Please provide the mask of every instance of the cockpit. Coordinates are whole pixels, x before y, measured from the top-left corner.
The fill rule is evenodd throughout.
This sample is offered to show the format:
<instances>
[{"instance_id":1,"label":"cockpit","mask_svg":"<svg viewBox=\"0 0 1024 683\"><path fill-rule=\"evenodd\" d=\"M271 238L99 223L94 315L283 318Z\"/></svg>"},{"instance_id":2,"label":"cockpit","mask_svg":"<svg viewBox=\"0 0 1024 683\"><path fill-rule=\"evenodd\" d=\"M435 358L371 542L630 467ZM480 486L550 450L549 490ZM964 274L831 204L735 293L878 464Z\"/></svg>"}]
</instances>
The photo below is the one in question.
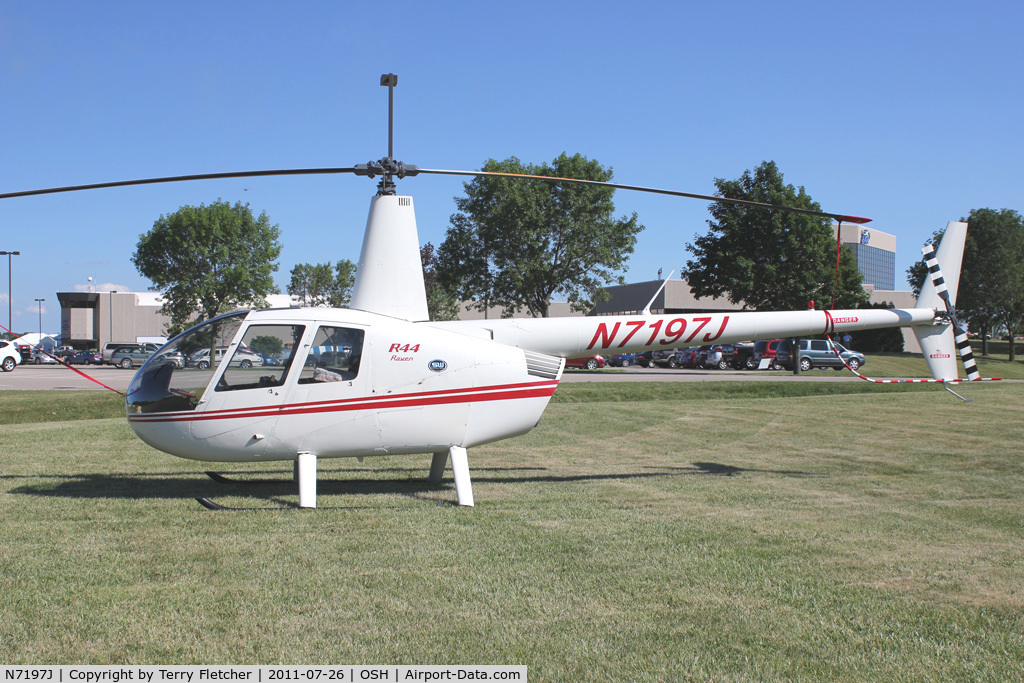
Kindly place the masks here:
<instances>
[{"instance_id":1,"label":"cockpit","mask_svg":"<svg viewBox=\"0 0 1024 683\"><path fill-rule=\"evenodd\" d=\"M239 340L235 341L250 312L244 310L223 315L206 321L175 337L148 360L132 380L127 397L129 411L136 413L172 412L195 410L206 392L233 392L280 387L291 379L298 384L351 381L358 375L364 340L363 329L328 324L251 321ZM304 342L308 329L315 329L310 338ZM216 377L216 386L209 386Z\"/></svg>"}]
</instances>

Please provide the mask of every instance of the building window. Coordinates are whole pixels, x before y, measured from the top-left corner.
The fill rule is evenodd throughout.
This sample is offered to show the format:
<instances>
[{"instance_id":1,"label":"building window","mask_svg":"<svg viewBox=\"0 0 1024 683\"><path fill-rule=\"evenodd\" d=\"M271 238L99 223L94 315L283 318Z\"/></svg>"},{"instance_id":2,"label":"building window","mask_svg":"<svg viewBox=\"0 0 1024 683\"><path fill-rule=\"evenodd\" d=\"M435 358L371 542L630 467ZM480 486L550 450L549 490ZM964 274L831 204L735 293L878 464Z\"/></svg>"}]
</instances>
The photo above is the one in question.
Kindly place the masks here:
<instances>
[{"instance_id":1,"label":"building window","mask_svg":"<svg viewBox=\"0 0 1024 683\"><path fill-rule=\"evenodd\" d=\"M872 285L878 290L895 290L895 253L863 244L852 245L859 269L864 277L864 284Z\"/></svg>"}]
</instances>

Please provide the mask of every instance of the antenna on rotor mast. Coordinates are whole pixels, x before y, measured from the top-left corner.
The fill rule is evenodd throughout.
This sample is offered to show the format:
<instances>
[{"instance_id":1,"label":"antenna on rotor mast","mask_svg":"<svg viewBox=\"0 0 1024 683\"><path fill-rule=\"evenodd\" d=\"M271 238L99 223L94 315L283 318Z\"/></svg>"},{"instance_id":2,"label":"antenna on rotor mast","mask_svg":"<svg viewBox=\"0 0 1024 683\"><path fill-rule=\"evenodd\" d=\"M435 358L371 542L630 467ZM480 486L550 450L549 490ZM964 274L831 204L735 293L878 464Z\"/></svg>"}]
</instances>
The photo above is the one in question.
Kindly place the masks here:
<instances>
[{"instance_id":1,"label":"antenna on rotor mast","mask_svg":"<svg viewBox=\"0 0 1024 683\"><path fill-rule=\"evenodd\" d=\"M397 86L398 78L396 74L388 73L380 76L380 85L388 87L389 91L388 106L388 156L381 162L385 169L389 169L394 165L393 142L393 94L395 86ZM389 172L385 172L378 186L378 194L383 195L392 195L396 194L396 188Z\"/></svg>"},{"instance_id":2,"label":"antenna on rotor mast","mask_svg":"<svg viewBox=\"0 0 1024 683\"><path fill-rule=\"evenodd\" d=\"M416 166L394 161L393 151L393 91L398 81L398 75L391 73L381 75L379 85L389 87L388 140L388 155L376 162L371 161L366 164L357 164L351 171L358 176L367 176L371 178L381 175L382 179L378 185L378 195L395 195L397 190L392 176L396 176L401 179L407 176L417 175L419 171Z\"/></svg>"},{"instance_id":3,"label":"antenna on rotor mast","mask_svg":"<svg viewBox=\"0 0 1024 683\"><path fill-rule=\"evenodd\" d=\"M385 86L389 88L389 102L388 125L388 158L393 160L393 95L394 87L397 86L398 79L397 74L389 73L387 74L382 74L380 78L380 85Z\"/></svg>"}]
</instances>

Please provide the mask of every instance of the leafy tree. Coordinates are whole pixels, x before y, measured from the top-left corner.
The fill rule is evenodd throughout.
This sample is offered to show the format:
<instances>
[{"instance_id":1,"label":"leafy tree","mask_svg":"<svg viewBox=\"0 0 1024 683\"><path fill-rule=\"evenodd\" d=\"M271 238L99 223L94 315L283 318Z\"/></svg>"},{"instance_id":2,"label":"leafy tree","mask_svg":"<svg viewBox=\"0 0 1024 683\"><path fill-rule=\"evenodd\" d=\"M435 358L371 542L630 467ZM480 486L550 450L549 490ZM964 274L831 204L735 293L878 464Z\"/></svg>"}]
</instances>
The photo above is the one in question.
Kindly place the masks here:
<instances>
[{"instance_id":1,"label":"leafy tree","mask_svg":"<svg viewBox=\"0 0 1024 683\"><path fill-rule=\"evenodd\" d=\"M180 330L195 316L195 323L240 306L265 306L265 296L279 291L272 281L281 249L278 226L271 224L265 212L254 218L248 204L234 204L219 200L209 205L183 206L170 215L160 216L150 231L140 236L132 261L140 273L153 282L152 290L160 291L165 301L162 312L170 316L169 334Z\"/></svg>"},{"instance_id":2,"label":"leafy tree","mask_svg":"<svg viewBox=\"0 0 1024 683\"><path fill-rule=\"evenodd\" d=\"M752 310L805 308L812 299L820 305L830 305L835 291L835 308L855 308L867 304L869 298L862 286L863 279L851 250L845 247L840 250L838 289L835 288L836 266L836 237L830 219L771 209L716 202L710 205L709 234L697 237L687 248L696 258L687 262L684 275L696 297L727 296L731 302ZM716 178L717 195L817 211L821 210L802 187L784 184L783 176L773 161L767 161L733 181Z\"/></svg>"},{"instance_id":3,"label":"leafy tree","mask_svg":"<svg viewBox=\"0 0 1024 683\"><path fill-rule=\"evenodd\" d=\"M982 334L982 355L988 355L988 335L999 327L1004 327L1011 338L1008 359L1015 360L1015 350L1012 339L1016 331L1020 330L1024 313L1024 220L1017 211L1007 209L997 210L985 208L972 210L967 218L960 218L968 224L956 306L958 318L973 331ZM927 269L923 259L908 269L907 276L917 296L927 276ZM944 230L934 232L933 243L937 246L941 241Z\"/></svg>"},{"instance_id":4,"label":"leafy tree","mask_svg":"<svg viewBox=\"0 0 1024 683\"><path fill-rule=\"evenodd\" d=\"M333 278L330 264L313 264L301 263L294 266L290 273L291 278L287 290L288 294L299 298L303 305L317 305L312 302L319 300L324 292L328 289Z\"/></svg>"},{"instance_id":5,"label":"leafy tree","mask_svg":"<svg viewBox=\"0 0 1024 683\"><path fill-rule=\"evenodd\" d=\"M280 338L271 335L255 336L250 342L249 347L252 351L272 356L279 354L283 348L283 342Z\"/></svg>"},{"instance_id":6,"label":"leafy tree","mask_svg":"<svg viewBox=\"0 0 1024 683\"><path fill-rule=\"evenodd\" d=\"M300 297L304 305L318 307L348 307L355 280L356 264L346 258L337 262L332 270L331 263L315 264L298 264L291 270L291 279L287 290L290 295Z\"/></svg>"},{"instance_id":7,"label":"leafy tree","mask_svg":"<svg viewBox=\"0 0 1024 683\"><path fill-rule=\"evenodd\" d=\"M893 327L870 330L859 330L851 333L851 348L861 352L902 352L904 348L904 339L901 327ZM895 308L891 301L874 304L868 304L863 308L886 309Z\"/></svg>"},{"instance_id":8,"label":"leafy tree","mask_svg":"<svg viewBox=\"0 0 1024 683\"><path fill-rule=\"evenodd\" d=\"M450 320L457 319L459 312L460 302L440 283L436 265L435 248L429 241L421 247L420 253L427 299L429 319L433 321Z\"/></svg>"},{"instance_id":9,"label":"leafy tree","mask_svg":"<svg viewBox=\"0 0 1024 683\"><path fill-rule=\"evenodd\" d=\"M564 296L575 310L588 310L603 293L607 284L625 282L615 272L623 269L634 248L637 233L643 229L635 216L614 219L613 188L546 181L483 177L464 184L466 195L455 199L458 210L437 253L436 264L439 281L456 299L476 301L476 307L503 306L507 317L524 308L532 314L547 317L550 302L555 295ZM483 165L485 171L564 177L601 181L611 181L612 171L579 154L569 156L563 153L550 164L524 164L514 157L501 161L489 160Z\"/></svg>"}]
</instances>

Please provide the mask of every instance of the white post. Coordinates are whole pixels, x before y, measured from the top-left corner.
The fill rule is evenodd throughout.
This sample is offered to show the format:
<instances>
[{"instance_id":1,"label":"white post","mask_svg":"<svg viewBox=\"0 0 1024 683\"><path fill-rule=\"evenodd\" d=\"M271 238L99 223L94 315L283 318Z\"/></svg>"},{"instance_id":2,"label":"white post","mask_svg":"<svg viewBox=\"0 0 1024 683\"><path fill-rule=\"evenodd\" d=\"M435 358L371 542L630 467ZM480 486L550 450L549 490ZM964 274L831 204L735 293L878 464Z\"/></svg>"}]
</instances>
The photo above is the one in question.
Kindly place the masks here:
<instances>
[{"instance_id":1,"label":"white post","mask_svg":"<svg viewBox=\"0 0 1024 683\"><path fill-rule=\"evenodd\" d=\"M474 502L471 482L468 463L468 456L466 448L455 446L451 446L449 450L455 482L458 501L459 506L474 506Z\"/></svg>"},{"instance_id":2,"label":"white post","mask_svg":"<svg viewBox=\"0 0 1024 683\"><path fill-rule=\"evenodd\" d=\"M448 452L439 452L433 454L428 480L431 484L440 484L442 480L444 471L448 458Z\"/></svg>"},{"instance_id":3,"label":"white post","mask_svg":"<svg viewBox=\"0 0 1024 683\"><path fill-rule=\"evenodd\" d=\"M303 452L298 454L297 459L297 464L299 491L299 502L300 508L316 508L316 455L308 452Z\"/></svg>"}]
</instances>

